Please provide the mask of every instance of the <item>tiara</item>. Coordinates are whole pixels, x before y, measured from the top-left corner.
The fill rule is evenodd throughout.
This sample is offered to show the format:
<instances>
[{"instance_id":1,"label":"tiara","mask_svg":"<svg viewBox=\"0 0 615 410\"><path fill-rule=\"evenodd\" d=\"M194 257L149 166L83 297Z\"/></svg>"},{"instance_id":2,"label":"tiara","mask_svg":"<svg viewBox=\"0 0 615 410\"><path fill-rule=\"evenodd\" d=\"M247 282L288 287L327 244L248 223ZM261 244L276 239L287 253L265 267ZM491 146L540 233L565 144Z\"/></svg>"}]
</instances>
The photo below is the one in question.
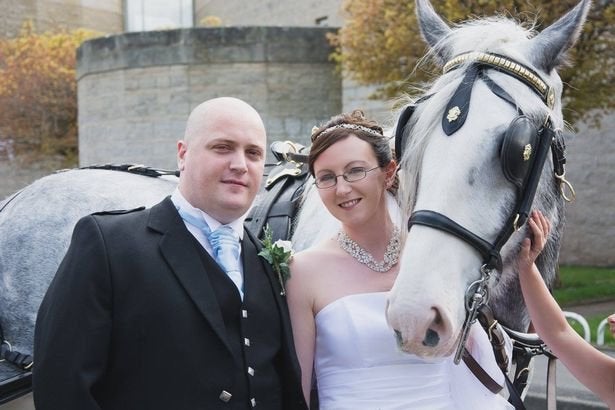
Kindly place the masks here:
<instances>
[{"instance_id":1,"label":"tiara","mask_svg":"<svg viewBox=\"0 0 615 410\"><path fill-rule=\"evenodd\" d=\"M342 123L331 127L327 128L321 132L319 134L315 135L319 128L317 127L313 127L312 132L312 140L324 135L328 134L334 130L342 128L352 130L362 131L375 136L383 136L383 134L375 130L361 125L355 124Z\"/></svg>"}]
</instances>

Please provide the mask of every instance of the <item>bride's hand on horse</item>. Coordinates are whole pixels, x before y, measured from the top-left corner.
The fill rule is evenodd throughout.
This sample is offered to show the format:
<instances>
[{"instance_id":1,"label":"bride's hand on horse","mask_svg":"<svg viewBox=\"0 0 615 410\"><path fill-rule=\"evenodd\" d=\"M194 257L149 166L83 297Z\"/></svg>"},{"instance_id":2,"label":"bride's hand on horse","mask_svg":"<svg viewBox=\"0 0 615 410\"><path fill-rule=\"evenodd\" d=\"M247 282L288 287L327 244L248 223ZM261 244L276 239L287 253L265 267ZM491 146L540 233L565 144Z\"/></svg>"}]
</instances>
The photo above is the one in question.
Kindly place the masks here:
<instances>
[{"instance_id":1,"label":"bride's hand on horse","mask_svg":"<svg viewBox=\"0 0 615 410\"><path fill-rule=\"evenodd\" d=\"M537 257L544 248L550 229L550 223L540 211L534 210L531 215L528 221L529 227L529 236L522 241L521 251L519 255L519 273L531 270Z\"/></svg>"}]
</instances>

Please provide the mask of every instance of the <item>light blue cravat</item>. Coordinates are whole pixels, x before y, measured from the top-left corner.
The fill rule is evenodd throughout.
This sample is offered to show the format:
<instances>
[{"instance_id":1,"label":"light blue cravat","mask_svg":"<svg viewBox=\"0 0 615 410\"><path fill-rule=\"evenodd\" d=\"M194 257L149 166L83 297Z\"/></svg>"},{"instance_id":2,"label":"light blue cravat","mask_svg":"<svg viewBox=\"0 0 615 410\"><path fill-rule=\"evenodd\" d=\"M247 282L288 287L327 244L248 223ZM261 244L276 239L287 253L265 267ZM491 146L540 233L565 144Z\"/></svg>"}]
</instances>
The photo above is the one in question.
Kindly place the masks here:
<instances>
[{"instance_id":1,"label":"light blue cravat","mask_svg":"<svg viewBox=\"0 0 615 410\"><path fill-rule=\"evenodd\" d=\"M228 225L222 225L212 232L205 220L189 214L180 208L178 211L183 220L202 230L212 247L213 251L213 256L217 263L226 273L236 286L239 292L241 298L243 301L243 279L240 268L240 244L238 234Z\"/></svg>"}]
</instances>

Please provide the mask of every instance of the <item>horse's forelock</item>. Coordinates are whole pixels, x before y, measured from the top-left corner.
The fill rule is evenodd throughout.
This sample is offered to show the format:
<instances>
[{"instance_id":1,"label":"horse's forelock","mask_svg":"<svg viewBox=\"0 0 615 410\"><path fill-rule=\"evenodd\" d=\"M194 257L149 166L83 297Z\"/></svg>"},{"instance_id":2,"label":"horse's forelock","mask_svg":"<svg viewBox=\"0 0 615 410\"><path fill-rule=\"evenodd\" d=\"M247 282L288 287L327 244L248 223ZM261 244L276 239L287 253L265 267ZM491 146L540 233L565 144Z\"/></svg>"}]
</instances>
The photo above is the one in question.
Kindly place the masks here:
<instances>
[{"instance_id":1,"label":"horse's forelock","mask_svg":"<svg viewBox=\"0 0 615 410\"><path fill-rule=\"evenodd\" d=\"M469 51L488 52L502 52L505 50L510 57L522 62L530 64L523 54L530 40L535 34L533 27L527 28L514 20L504 17L490 17L492 18L476 19L467 21L458 25L434 47L433 52L438 53L444 50L448 50L451 55L455 56ZM516 51L519 51L514 55L510 55Z\"/></svg>"}]
</instances>

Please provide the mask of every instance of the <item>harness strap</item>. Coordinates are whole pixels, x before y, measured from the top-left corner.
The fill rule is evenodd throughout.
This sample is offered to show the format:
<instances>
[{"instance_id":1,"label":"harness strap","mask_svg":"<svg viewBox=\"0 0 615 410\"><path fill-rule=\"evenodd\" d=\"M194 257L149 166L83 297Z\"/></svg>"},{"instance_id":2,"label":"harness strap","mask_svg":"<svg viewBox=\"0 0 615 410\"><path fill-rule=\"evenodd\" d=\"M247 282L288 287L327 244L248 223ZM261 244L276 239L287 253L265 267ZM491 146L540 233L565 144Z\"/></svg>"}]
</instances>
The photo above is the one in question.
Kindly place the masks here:
<instances>
[{"instance_id":1,"label":"harness strap","mask_svg":"<svg viewBox=\"0 0 615 410\"><path fill-rule=\"evenodd\" d=\"M526 410L519 393L524 389L518 389L510 380L507 374L508 370L509 360L508 355L505 349L505 338L503 330L498 324L497 320L494 317L492 311L488 305L482 305L479 309L477 317L479 322L487 333L492 346L496 361L505 378L505 382L509 395L508 401L514 406L515 410ZM517 375L519 370L517 367L516 371ZM527 382L527 373L525 378Z\"/></svg>"},{"instance_id":2,"label":"harness strap","mask_svg":"<svg viewBox=\"0 0 615 410\"><path fill-rule=\"evenodd\" d=\"M516 364L515 369L515 374L513 379L512 384L515 390L519 392L523 392L527 388L530 371L530 366L533 355L525 349L521 350L515 350L515 351L513 356Z\"/></svg>"},{"instance_id":3,"label":"harness strap","mask_svg":"<svg viewBox=\"0 0 615 410\"><path fill-rule=\"evenodd\" d=\"M515 410L526 410L526 409L520 396L508 377L505 376L505 381L507 388L509 392L509 403L510 403L514 406Z\"/></svg>"},{"instance_id":4,"label":"harness strap","mask_svg":"<svg viewBox=\"0 0 615 410\"><path fill-rule=\"evenodd\" d=\"M21 352L6 350L0 357L0 361L4 360L18 367L23 370L29 370L33 365L33 358L31 355L20 353Z\"/></svg>"},{"instance_id":5,"label":"harness strap","mask_svg":"<svg viewBox=\"0 0 615 410\"><path fill-rule=\"evenodd\" d=\"M18 195L22 193L25 188L23 188L13 194L5 200L0 208L0 212L6 208L10 202L12 202ZM1 329L0 327L0 331L1 333ZM1 338L1 334L0 332L0 336Z\"/></svg>"},{"instance_id":6,"label":"harness strap","mask_svg":"<svg viewBox=\"0 0 615 410\"><path fill-rule=\"evenodd\" d=\"M398 163L400 163L403 157L403 149L406 145L406 141L408 134L406 131L406 127L416 108L419 104L433 96L435 94L428 94L421 97L415 101L407 105L400 114L398 119L394 136L394 142L395 156Z\"/></svg>"},{"instance_id":7,"label":"harness strap","mask_svg":"<svg viewBox=\"0 0 615 410\"><path fill-rule=\"evenodd\" d=\"M493 93L513 106L517 111L519 115L523 114L510 94L507 92L496 83L487 75L483 72L481 72L480 78L488 87Z\"/></svg>"},{"instance_id":8,"label":"harness strap","mask_svg":"<svg viewBox=\"0 0 615 410\"><path fill-rule=\"evenodd\" d=\"M273 241L280 239L287 239L291 236L292 220L297 210L297 202L308 174L307 165L294 162L277 163L275 168L269 173L263 193L257 202L252 208L245 222L246 227L258 237L262 237L263 229L267 223L271 227Z\"/></svg>"},{"instance_id":9,"label":"harness strap","mask_svg":"<svg viewBox=\"0 0 615 410\"><path fill-rule=\"evenodd\" d=\"M460 84L448 103L444 111L441 122L442 128L446 135L449 136L453 134L461 128L465 122L470 108L472 88L481 70L479 65L473 63L467 70Z\"/></svg>"},{"instance_id":10,"label":"harness strap","mask_svg":"<svg viewBox=\"0 0 615 410\"><path fill-rule=\"evenodd\" d=\"M565 171L565 166L566 162L565 151L566 148L564 138L559 135L555 138L554 138L551 146L553 163L554 170L557 175L564 175Z\"/></svg>"},{"instance_id":11,"label":"harness strap","mask_svg":"<svg viewBox=\"0 0 615 410\"><path fill-rule=\"evenodd\" d=\"M487 334L492 346L497 365L504 374L508 372L509 363L509 358L505 348L506 340L503 332L497 321L494 317L491 308L486 304L479 307L477 318L479 322Z\"/></svg>"},{"instance_id":12,"label":"harness strap","mask_svg":"<svg viewBox=\"0 0 615 410\"><path fill-rule=\"evenodd\" d=\"M464 348L462 359L468 368L481 383L494 394L498 394L503 388L500 384L495 381L480 365L473 357L468 350Z\"/></svg>"},{"instance_id":13,"label":"harness strap","mask_svg":"<svg viewBox=\"0 0 615 410\"><path fill-rule=\"evenodd\" d=\"M556 358L551 356L548 358L547 375L547 410L556 410L557 403L556 402Z\"/></svg>"},{"instance_id":14,"label":"harness strap","mask_svg":"<svg viewBox=\"0 0 615 410\"><path fill-rule=\"evenodd\" d=\"M0 328L0 362L5 361L12 364L17 367L23 370L30 370L33 364L33 359L32 355L20 353L20 352L13 350L11 345L4 337L1 326Z\"/></svg>"},{"instance_id":15,"label":"harness strap","mask_svg":"<svg viewBox=\"0 0 615 410\"><path fill-rule=\"evenodd\" d=\"M148 167L144 165L134 164L105 164L101 165L95 165L78 168L81 169L92 169L111 170L127 172L140 175L152 177L159 177L167 175L173 175L179 177L180 170L167 170Z\"/></svg>"},{"instance_id":16,"label":"harness strap","mask_svg":"<svg viewBox=\"0 0 615 410\"><path fill-rule=\"evenodd\" d=\"M408 231L413 224L423 225L446 232L453 235L469 244L473 247L481 254L486 265L501 270L502 266L501 257L499 253L499 249L494 248L490 243L470 231L449 218L437 212L429 210L420 210L413 212L408 222Z\"/></svg>"}]
</instances>

